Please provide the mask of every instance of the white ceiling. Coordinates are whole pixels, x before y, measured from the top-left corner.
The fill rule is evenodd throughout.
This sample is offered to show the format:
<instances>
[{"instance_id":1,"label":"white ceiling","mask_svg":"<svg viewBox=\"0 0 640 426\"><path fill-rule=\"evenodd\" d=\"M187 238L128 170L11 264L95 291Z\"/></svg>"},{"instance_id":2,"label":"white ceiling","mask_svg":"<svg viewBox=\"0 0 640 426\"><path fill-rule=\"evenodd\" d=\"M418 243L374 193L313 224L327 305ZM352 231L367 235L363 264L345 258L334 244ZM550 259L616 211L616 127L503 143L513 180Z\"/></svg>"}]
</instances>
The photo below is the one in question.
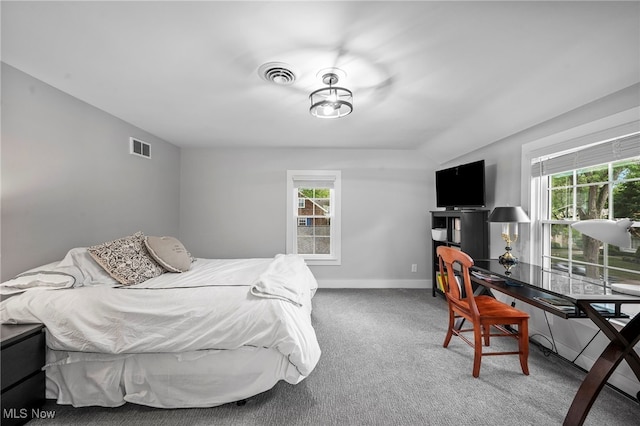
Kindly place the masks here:
<instances>
[{"instance_id":1,"label":"white ceiling","mask_svg":"<svg viewBox=\"0 0 640 426\"><path fill-rule=\"evenodd\" d=\"M381 148L427 150L434 162L443 162L508 136L640 81L640 2L454 2L417 1L291 2L198 1L194 2L1 2L2 61L174 144L183 147L217 147ZM316 74L322 69L337 66L348 74L340 83L354 92L354 113L338 120L321 120L310 116L308 94L322 85ZM288 63L298 71L299 79L292 86L278 86L260 79L257 68L270 60Z\"/></svg>"}]
</instances>

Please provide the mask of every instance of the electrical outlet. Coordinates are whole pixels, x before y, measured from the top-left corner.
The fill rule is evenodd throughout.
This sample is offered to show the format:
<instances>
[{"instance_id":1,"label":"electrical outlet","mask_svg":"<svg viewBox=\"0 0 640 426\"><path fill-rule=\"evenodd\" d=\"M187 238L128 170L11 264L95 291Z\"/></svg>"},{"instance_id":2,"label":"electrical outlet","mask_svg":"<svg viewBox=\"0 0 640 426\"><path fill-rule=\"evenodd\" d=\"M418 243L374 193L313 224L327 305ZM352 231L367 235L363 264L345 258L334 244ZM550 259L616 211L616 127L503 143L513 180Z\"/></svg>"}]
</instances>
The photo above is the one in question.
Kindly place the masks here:
<instances>
[{"instance_id":1,"label":"electrical outlet","mask_svg":"<svg viewBox=\"0 0 640 426\"><path fill-rule=\"evenodd\" d=\"M412 264L411 267L411 272L417 272L417 264Z\"/></svg>"}]
</instances>

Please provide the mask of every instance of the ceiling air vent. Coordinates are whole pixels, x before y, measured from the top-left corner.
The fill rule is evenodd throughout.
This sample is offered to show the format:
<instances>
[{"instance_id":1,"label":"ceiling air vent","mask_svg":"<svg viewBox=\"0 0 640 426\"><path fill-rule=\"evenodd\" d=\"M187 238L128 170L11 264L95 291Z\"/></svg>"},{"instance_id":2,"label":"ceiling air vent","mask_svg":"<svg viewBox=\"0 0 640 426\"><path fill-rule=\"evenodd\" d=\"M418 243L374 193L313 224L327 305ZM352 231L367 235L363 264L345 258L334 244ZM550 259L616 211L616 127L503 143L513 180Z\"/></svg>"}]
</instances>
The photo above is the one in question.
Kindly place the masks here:
<instances>
[{"instance_id":1,"label":"ceiling air vent","mask_svg":"<svg viewBox=\"0 0 640 426\"><path fill-rule=\"evenodd\" d=\"M279 62L269 62L260 66L258 70L260 77L266 81L279 85L290 85L294 83L296 79L296 73L293 71L291 66L287 64Z\"/></svg>"},{"instance_id":2,"label":"ceiling air vent","mask_svg":"<svg viewBox=\"0 0 640 426\"><path fill-rule=\"evenodd\" d=\"M135 155L146 158L151 158L150 151L150 144L146 142L130 137L130 154Z\"/></svg>"}]
</instances>

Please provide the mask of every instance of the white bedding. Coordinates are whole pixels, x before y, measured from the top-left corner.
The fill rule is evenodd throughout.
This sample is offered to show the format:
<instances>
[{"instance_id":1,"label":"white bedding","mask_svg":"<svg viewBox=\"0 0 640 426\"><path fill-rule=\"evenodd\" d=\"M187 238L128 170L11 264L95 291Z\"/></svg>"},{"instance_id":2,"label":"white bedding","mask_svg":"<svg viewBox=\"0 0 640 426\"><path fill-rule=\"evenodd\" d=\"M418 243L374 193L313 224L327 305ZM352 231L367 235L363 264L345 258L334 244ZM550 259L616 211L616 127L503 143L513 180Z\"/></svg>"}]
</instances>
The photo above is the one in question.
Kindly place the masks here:
<instances>
[{"instance_id":1,"label":"white bedding","mask_svg":"<svg viewBox=\"0 0 640 426\"><path fill-rule=\"evenodd\" d=\"M35 289L56 289L86 286L115 286L120 284L108 274L90 255L86 247L78 247L70 250L60 262L54 262L26 271L12 279L0 284L0 295L11 295Z\"/></svg>"},{"instance_id":2,"label":"white bedding","mask_svg":"<svg viewBox=\"0 0 640 426\"><path fill-rule=\"evenodd\" d=\"M211 407L245 399L270 389L280 380L295 384L304 379L276 349L244 347L233 351L208 350L176 354L124 354L114 355L56 351L49 350L45 369L47 378L46 395L47 399L55 399L58 404L72 405L76 407L94 406L111 407L121 406L127 402L160 408Z\"/></svg>"},{"instance_id":3,"label":"white bedding","mask_svg":"<svg viewBox=\"0 0 640 426\"><path fill-rule=\"evenodd\" d=\"M320 350L310 318L312 297L318 287L315 279L300 257L289 255L279 255L274 259L256 259L226 260L198 259L189 271L180 274L167 273L134 286L117 286L111 281L104 284L82 272L69 287L63 288L35 284L21 293L0 302L0 317L3 323L19 323L40 322L46 326L48 347L55 351L87 352L107 354L175 353L209 350L235 350L241 348L273 348L284 355L301 376L308 376L320 358ZM252 294L251 288L261 285L266 271L273 270L275 265L279 275L275 281L287 291L258 295ZM279 296L293 293L299 305Z\"/></svg>"}]
</instances>

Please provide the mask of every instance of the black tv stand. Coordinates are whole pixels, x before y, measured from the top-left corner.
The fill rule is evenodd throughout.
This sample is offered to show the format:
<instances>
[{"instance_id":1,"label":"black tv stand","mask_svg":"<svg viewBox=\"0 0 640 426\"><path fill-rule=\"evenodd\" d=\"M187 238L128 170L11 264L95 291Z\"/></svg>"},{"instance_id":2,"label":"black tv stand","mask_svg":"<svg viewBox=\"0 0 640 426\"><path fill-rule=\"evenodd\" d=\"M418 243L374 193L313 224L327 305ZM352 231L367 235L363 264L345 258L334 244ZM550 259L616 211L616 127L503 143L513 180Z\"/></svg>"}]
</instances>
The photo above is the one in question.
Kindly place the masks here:
<instances>
[{"instance_id":1,"label":"black tv stand","mask_svg":"<svg viewBox=\"0 0 640 426\"><path fill-rule=\"evenodd\" d=\"M459 207L447 207L446 206L445 211L450 212L471 212L480 210L482 208L477 208Z\"/></svg>"},{"instance_id":2,"label":"black tv stand","mask_svg":"<svg viewBox=\"0 0 640 426\"><path fill-rule=\"evenodd\" d=\"M488 216L488 210L479 209L459 210L448 209L444 211L431 211L431 229L437 229L441 230L443 234L441 240L433 240L432 235L428 235L432 240L432 293L435 297L437 294L444 295L437 287L436 273L439 267L436 249L441 245L457 248L468 254L474 259L487 259L489 255Z\"/></svg>"}]
</instances>

